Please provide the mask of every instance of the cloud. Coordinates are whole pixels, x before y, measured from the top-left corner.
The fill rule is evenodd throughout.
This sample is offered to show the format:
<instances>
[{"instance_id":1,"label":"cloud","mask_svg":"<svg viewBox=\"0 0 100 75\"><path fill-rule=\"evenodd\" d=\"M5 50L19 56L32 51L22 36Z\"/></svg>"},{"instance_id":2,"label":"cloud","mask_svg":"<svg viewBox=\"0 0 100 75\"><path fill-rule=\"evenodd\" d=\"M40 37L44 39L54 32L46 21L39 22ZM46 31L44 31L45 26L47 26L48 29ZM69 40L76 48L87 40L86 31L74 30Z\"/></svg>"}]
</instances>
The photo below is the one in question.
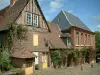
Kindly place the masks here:
<instances>
[{"instance_id":1,"label":"cloud","mask_svg":"<svg viewBox=\"0 0 100 75\"><path fill-rule=\"evenodd\" d=\"M54 12L60 8L62 8L64 4L63 5L63 0L53 0L55 1L50 1L50 8L49 12L52 13Z\"/></svg>"},{"instance_id":2,"label":"cloud","mask_svg":"<svg viewBox=\"0 0 100 75\"><path fill-rule=\"evenodd\" d=\"M95 15L97 16L93 16L93 19L97 21L100 21L100 15Z\"/></svg>"},{"instance_id":3,"label":"cloud","mask_svg":"<svg viewBox=\"0 0 100 75\"><path fill-rule=\"evenodd\" d=\"M97 25L97 28L100 28L100 25Z\"/></svg>"},{"instance_id":4,"label":"cloud","mask_svg":"<svg viewBox=\"0 0 100 75\"><path fill-rule=\"evenodd\" d=\"M70 0L38 0L38 1L40 5L41 7L42 5L42 8L45 14L50 14L55 12L59 10L60 9L62 9L65 3L69 1ZM46 6L47 6L47 7L46 8Z\"/></svg>"},{"instance_id":5,"label":"cloud","mask_svg":"<svg viewBox=\"0 0 100 75\"><path fill-rule=\"evenodd\" d=\"M73 13L73 11L72 10L68 10L69 13Z\"/></svg>"}]
</instances>

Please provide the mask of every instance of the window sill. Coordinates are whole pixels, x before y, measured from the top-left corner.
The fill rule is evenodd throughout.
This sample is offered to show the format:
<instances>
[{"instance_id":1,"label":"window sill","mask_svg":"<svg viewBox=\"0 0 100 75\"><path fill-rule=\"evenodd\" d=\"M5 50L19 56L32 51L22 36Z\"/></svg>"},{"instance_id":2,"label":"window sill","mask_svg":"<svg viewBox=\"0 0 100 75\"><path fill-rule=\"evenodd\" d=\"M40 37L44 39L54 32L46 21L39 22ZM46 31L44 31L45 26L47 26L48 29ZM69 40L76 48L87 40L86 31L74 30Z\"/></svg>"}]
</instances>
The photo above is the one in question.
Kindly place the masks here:
<instances>
[{"instance_id":1,"label":"window sill","mask_svg":"<svg viewBox=\"0 0 100 75\"><path fill-rule=\"evenodd\" d=\"M78 46L82 46L80 45L75 45Z\"/></svg>"}]
</instances>

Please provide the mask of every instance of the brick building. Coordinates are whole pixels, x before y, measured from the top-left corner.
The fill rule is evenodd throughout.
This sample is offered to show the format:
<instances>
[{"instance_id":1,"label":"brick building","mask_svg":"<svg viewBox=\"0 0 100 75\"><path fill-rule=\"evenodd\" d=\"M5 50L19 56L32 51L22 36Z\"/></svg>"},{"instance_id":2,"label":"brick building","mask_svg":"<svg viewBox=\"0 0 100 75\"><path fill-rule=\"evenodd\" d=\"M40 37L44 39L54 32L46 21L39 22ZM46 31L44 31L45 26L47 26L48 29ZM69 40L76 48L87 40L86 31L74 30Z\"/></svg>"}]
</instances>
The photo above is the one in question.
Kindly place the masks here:
<instances>
[{"instance_id":1,"label":"brick building","mask_svg":"<svg viewBox=\"0 0 100 75\"><path fill-rule=\"evenodd\" d=\"M76 48L80 48L79 49L83 47L91 47L95 48L95 33L90 30L79 18L72 14L66 11L62 10L52 21L53 23L57 24L57 25L62 33L60 36L63 40L64 42L67 46L67 47L71 48L70 47Z\"/></svg>"},{"instance_id":2,"label":"brick building","mask_svg":"<svg viewBox=\"0 0 100 75\"><path fill-rule=\"evenodd\" d=\"M59 29L56 25L46 21L46 20L42 12L37 0L10 0L10 5L5 8L1 10L0 11L0 42L1 48L3 47L7 47L8 43L7 42L9 41L7 41L9 29L12 28L12 25L18 26L19 25L26 26L28 29L27 36L27 40L18 40L15 36L13 39L13 45L11 49L11 51L12 63L18 67L23 69L25 70L25 74L28 74L33 73L35 66L35 65L39 65L39 69L42 69L50 67L51 65L50 50L55 49L66 49L66 45L63 42L61 38L60 40L59 33L60 35ZM6 43L4 46L3 43ZM11 24L9 23L10 21L11 23ZM4 17L3 15L4 13Z\"/></svg>"}]
</instances>

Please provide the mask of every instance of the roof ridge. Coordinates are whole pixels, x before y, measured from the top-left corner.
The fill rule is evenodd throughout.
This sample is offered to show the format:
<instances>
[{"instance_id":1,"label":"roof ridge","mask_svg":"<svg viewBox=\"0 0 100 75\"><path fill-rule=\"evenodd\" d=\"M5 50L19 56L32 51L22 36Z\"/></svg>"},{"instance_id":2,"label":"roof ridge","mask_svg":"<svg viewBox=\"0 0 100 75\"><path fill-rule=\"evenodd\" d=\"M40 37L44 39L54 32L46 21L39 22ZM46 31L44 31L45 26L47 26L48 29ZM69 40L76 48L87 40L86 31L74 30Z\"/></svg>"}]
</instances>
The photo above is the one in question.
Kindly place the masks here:
<instances>
[{"instance_id":1,"label":"roof ridge","mask_svg":"<svg viewBox=\"0 0 100 75\"><path fill-rule=\"evenodd\" d=\"M67 16L65 13L65 12L62 8L62 11L68 21L71 26L72 26L72 25Z\"/></svg>"}]
</instances>

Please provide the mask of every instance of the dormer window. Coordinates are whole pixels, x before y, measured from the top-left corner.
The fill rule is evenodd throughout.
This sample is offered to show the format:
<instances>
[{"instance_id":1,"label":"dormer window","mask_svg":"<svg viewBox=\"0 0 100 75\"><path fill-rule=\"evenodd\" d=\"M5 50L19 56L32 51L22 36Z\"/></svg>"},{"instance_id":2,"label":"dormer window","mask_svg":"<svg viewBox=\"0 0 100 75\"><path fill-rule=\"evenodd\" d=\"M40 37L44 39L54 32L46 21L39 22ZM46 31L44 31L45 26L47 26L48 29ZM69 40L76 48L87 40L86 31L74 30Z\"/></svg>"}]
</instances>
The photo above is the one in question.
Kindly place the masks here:
<instances>
[{"instance_id":1,"label":"dormer window","mask_svg":"<svg viewBox=\"0 0 100 75\"><path fill-rule=\"evenodd\" d=\"M60 20L60 18L58 18L58 23Z\"/></svg>"},{"instance_id":2,"label":"dormer window","mask_svg":"<svg viewBox=\"0 0 100 75\"><path fill-rule=\"evenodd\" d=\"M26 24L28 25L32 25L32 14L31 13L27 13L26 16Z\"/></svg>"},{"instance_id":3,"label":"dormer window","mask_svg":"<svg viewBox=\"0 0 100 75\"><path fill-rule=\"evenodd\" d=\"M34 14L34 16L33 21L34 19L33 24L34 27L38 27L39 26L38 19L39 18L38 15Z\"/></svg>"}]
</instances>

